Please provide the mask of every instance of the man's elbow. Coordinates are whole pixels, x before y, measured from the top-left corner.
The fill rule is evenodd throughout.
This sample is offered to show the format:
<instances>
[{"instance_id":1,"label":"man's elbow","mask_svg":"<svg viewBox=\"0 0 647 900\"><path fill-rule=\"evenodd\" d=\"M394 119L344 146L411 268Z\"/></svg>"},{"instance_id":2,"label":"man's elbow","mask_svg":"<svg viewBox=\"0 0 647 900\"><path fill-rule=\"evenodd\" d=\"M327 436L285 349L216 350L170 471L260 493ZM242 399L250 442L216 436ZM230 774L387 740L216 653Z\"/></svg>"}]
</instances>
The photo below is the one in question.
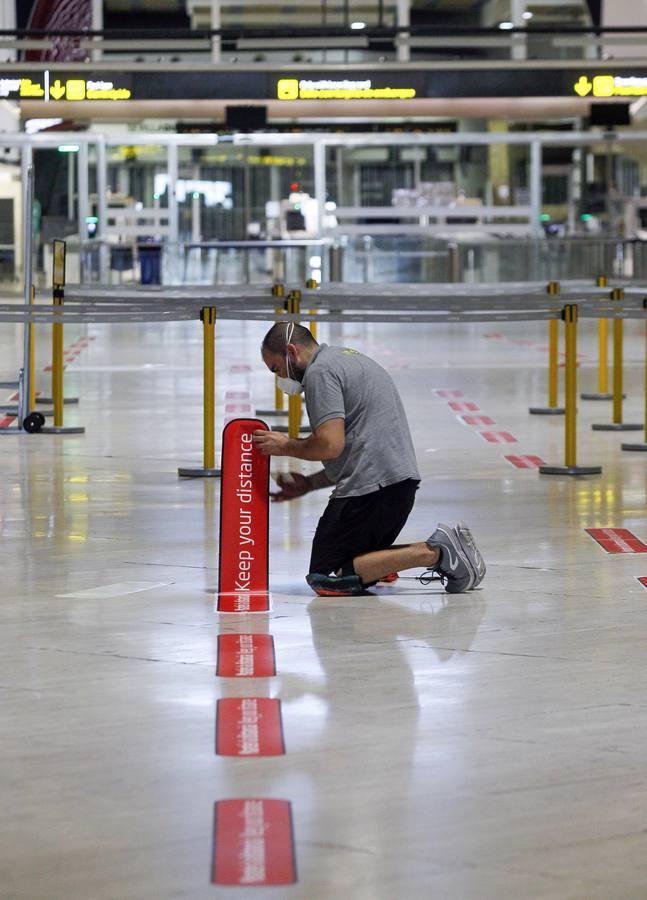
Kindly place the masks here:
<instances>
[{"instance_id":1,"label":"man's elbow","mask_svg":"<svg viewBox=\"0 0 647 900\"><path fill-rule=\"evenodd\" d=\"M345 441L343 440L329 440L324 444L321 460L323 461L327 461L335 459L339 457L343 451L345 446Z\"/></svg>"}]
</instances>

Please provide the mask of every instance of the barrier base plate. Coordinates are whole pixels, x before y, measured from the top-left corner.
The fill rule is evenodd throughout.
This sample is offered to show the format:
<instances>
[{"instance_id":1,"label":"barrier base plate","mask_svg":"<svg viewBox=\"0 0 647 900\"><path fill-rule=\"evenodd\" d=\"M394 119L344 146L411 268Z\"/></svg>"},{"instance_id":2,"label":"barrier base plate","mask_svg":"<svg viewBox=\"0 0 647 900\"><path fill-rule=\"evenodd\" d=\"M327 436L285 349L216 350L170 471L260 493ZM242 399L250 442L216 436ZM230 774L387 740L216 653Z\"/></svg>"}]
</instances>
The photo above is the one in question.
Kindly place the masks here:
<instances>
[{"instance_id":1,"label":"barrier base plate","mask_svg":"<svg viewBox=\"0 0 647 900\"><path fill-rule=\"evenodd\" d=\"M85 427L75 426L63 426L59 427L51 426L44 426L36 433L45 434L80 434L85 433Z\"/></svg>"},{"instance_id":2,"label":"barrier base plate","mask_svg":"<svg viewBox=\"0 0 647 900\"><path fill-rule=\"evenodd\" d=\"M571 476L594 475L602 473L602 466L586 466L546 465L538 468L539 474L554 475L567 475Z\"/></svg>"},{"instance_id":3,"label":"barrier base plate","mask_svg":"<svg viewBox=\"0 0 647 900\"><path fill-rule=\"evenodd\" d=\"M625 451L647 451L647 443L621 443L621 449Z\"/></svg>"},{"instance_id":4,"label":"barrier base plate","mask_svg":"<svg viewBox=\"0 0 647 900\"><path fill-rule=\"evenodd\" d=\"M18 388L20 383L17 381L0 381L0 389L9 389Z\"/></svg>"},{"instance_id":5,"label":"barrier base plate","mask_svg":"<svg viewBox=\"0 0 647 900\"><path fill-rule=\"evenodd\" d=\"M189 477L194 478L199 477L203 477L207 478L212 477L221 477L221 469L203 468L178 468L178 473L179 477Z\"/></svg>"},{"instance_id":6,"label":"barrier base plate","mask_svg":"<svg viewBox=\"0 0 647 900\"><path fill-rule=\"evenodd\" d=\"M613 400L613 393L581 393L579 397L583 400L598 401L609 401ZM627 395L623 394L623 399L625 399Z\"/></svg>"},{"instance_id":7,"label":"barrier base plate","mask_svg":"<svg viewBox=\"0 0 647 900\"><path fill-rule=\"evenodd\" d=\"M643 424L613 423L609 423L607 424L594 424L591 426L593 431L632 431L643 430L644 426Z\"/></svg>"},{"instance_id":8,"label":"barrier base plate","mask_svg":"<svg viewBox=\"0 0 647 900\"><path fill-rule=\"evenodd\" d=\"M275 425L272 430L283 433L288 433L288 425ZM310 433L311 429L306 426L302 426L298 429L300 434L306 433Z\"/></svg>"},{"instance_id":9,"label":"barrier base plate","mask_svg":"<svg viewBox=\"0 0 647 900\"><path fill-rule=\"evenodd\" d=\"M271 409L273 410L256 409L255 414L258 416L269 417L286 416L288 415L287 411L281 410Z\"/></svg>"},{"instance_id":10,"label":"barrier base plate","mask_svg":"<svg viewBox=\"0 0 647 900\"><path fill-rule=\"evenodd\" d=\"M564 408L556 407L531 407L529 409L529 413L535 415L564 415L565 413Z\"/></svg>"},{"instance_id":11,"label":"barrier base plate","mask_svg":"<svg viewBox=\"0 0 647 900\"><path fill-rule=\"evenodd\" d=\"M52 397L36 397L36 404L53 404L54 401ZM68 397L64 398L63 402L65 405L72 404L79 404L79 397Z\"/></svg>"}]
</instances>

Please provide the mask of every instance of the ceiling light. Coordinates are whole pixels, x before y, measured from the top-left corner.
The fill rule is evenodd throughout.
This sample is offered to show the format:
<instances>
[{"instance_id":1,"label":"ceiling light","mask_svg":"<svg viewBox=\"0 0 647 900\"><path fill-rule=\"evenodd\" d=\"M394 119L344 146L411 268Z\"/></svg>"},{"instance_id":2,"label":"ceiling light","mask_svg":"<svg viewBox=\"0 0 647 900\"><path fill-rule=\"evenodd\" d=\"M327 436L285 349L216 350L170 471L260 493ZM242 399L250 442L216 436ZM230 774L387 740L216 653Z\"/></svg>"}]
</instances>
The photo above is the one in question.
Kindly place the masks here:
<instances>
[{"instance_id":1,"label":"ceiling light","mask_svg":"<svg viewBox=\"0 0 647 900\"><path fill-rule=\"evenodd\" d=\"M499 29L504 30L508 30L513 28L514 27L514 23L510 21L504 21L500 23L499 24Z\"/></svg>"},{"instance_id":2,"label":"ceiling light","mask_svg":"<svg viewBox=\"0 0 647 900\"><path fill-rule=\"evenodd\" d=\"M358 21L350 23L350 28L353 30L361 30L365 28L366 27L366 23Z\"/></svg>"},{"instance_id":3,"label":"ceiling light","mask_svg":"<svg viewBox=\"0 0 647 900\"><path fill-rule=\"evenodd\" d=\"M527 10L523 12L522 17L525 20L529 20L533 18L533 12Z\"/></svg>"}]
</instances>

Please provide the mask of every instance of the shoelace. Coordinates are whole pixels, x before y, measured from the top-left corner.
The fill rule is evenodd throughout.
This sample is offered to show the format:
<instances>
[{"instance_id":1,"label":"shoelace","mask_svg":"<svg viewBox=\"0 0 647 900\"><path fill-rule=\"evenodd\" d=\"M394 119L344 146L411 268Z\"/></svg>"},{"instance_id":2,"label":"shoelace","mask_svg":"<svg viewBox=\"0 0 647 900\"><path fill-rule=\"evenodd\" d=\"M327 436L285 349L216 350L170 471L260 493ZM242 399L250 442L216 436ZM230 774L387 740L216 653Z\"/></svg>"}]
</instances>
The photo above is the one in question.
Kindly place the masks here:
<instances>
[{"instance_id":1,"label":"shoelace","mask_svg":"<svg viewBox=\"0 0 647 900\"><path fill-rule=\"evenodd\" d=\"M441 584L444 586L446 582L447 578L434 568L427 569L416 578L425 587L435 580L440 580Z\"/></svg>"}]
</instances>

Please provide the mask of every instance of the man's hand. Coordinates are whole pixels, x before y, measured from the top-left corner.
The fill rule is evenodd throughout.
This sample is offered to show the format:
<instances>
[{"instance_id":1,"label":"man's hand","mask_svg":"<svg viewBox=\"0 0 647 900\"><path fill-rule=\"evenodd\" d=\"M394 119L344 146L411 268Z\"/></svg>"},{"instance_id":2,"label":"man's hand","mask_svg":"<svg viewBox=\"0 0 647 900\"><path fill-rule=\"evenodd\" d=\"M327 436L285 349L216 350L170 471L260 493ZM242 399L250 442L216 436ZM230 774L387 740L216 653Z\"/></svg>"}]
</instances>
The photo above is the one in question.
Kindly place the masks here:
<instances>
[{"instance_id":1,"label":"man's hand","mask_svg":"<svg viewBox=\"0 0 647 900\"><path fill-rule=\"evenodd\" d=\"M281 502L291 500L296 498L302 496L312 490L309 479L301 473L293 472L288 473L279 473L276 478L276 483L280 490L277 492L271 492L270 496L273 502Z\"/></svg>"},{"instance_id":2,"label":"man's hand","mask_svg":"<svg viewBox=\"0 0 647 900\"><path fill-rule=\"evenodd\" d=\"M255 430L252 435L253 443L263 456L280 456L289 455L286 451L289 440L288 436L278 432L262 430Z\"/></svg>"}]
</instances>

